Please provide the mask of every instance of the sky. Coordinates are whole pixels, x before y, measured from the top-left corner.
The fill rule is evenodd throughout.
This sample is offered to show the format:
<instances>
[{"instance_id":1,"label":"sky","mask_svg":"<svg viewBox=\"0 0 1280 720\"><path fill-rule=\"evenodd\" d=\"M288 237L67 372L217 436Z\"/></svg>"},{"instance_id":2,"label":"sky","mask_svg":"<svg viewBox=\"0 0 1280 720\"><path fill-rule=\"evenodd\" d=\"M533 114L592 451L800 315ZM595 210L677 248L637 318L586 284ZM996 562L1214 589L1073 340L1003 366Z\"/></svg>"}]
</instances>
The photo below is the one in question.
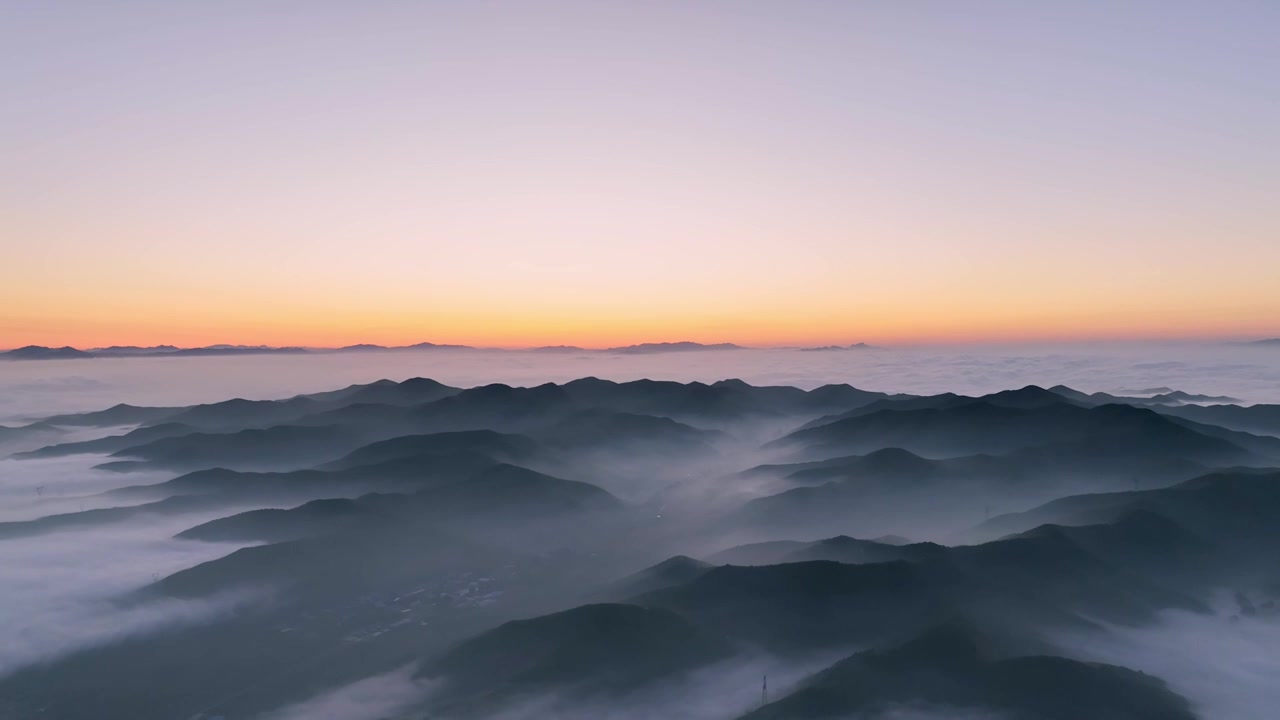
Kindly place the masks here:
<instances>
[{"instance_id":1,"label":"sky","mask_svg":"<svg viewBox=\"0 0 1280 720\"><path fill-rule=\"evenodd\" d=\"M916 1L706 0L458 2L225 0L205 3L0 0L0 345L211 344L331 345L428 341L511 347L565 343L591 347L683 339L761 345L1263 337L1280 335L1280 29L1280 4L1267 0Z\"/></svg>"}]
</instances>

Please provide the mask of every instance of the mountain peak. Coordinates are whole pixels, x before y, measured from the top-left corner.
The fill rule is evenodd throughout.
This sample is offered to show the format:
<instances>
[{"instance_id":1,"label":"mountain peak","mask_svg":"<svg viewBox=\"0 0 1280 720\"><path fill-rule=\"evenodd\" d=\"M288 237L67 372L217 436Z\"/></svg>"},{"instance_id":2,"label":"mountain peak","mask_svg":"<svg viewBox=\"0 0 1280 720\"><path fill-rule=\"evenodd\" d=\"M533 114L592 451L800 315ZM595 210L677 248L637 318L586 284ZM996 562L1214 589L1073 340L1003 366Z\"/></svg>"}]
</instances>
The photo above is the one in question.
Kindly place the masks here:
<instances>
[{"instance_id":1,"label":"mountain peak","mask_svg":"<svg viewBox=\"0 0 1280 720\"><path fill-rule=\"evenodd\" d=\"M722 350L740 350L744 347L730 343L705 344L689 341L679 341L677 342L643 343L634 345L608 348L605 352L621 354L646 354L672 352L684 352Z\"/></svg>"},{"instance_id":2,"label":"mountain peak","mask_svg":"<svg viewBox=\"0 0 1280 720\"><path fill-rule=\"evenodd\" d=\"M1032 384L1018 389L1001 391L983 396L979 399L994 405L1017 408L1033 408L1056 404L1065 404L1069 398L1063 394Z\"/></svg>"}]
</instances>

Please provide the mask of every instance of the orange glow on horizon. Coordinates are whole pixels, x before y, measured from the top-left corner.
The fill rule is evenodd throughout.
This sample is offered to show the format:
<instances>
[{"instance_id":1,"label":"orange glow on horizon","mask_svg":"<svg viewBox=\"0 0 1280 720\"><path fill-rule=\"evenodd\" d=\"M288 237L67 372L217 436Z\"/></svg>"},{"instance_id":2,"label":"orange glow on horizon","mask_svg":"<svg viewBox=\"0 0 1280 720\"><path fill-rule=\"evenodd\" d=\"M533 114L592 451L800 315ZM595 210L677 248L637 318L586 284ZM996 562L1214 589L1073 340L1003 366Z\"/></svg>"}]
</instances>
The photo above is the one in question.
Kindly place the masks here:
<instances>
[{"instance_id":1,"label":"orange glow on horizon","mask_svg":"<svg viewBox=\"0 0 1280 720\"><path fill-rule=\"evenodd\" d=\"M330 348L363 343L397 346L426 342L512 349L566 344L591 349L660 342L734 343L748 347L804 347L858 343L885 346L1143 341L1236 340L1278 336L1280 330L1265 313L1237 313L1233 321L1224 323L1213 311L1164 323L1140 312L1099 317L1085 314L1050 317L1000 316L948 317L926 314L850 320L777 311L741 317L708 314L673 317L622 316L611 318L474 314L417 318L407 315L300 313L284 316L259 315L240 318L157 313L150 316L131 315L126 318L82 313L73 320L33 317L23 320L0 319L0 348L37 345L89 348L116 345L199 347L216 344L234 344Z\"/></svg>"}]
</instances>

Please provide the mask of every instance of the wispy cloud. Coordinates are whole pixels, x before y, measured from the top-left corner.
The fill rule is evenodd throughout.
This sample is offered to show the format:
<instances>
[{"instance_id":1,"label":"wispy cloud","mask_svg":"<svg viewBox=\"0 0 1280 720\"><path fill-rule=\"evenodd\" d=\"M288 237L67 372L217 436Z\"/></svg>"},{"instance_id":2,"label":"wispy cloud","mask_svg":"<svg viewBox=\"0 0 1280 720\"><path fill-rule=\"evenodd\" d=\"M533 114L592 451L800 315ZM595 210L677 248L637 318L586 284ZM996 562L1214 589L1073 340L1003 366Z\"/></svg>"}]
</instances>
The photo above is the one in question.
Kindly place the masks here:
<instances>
[{"instance_id":1,"label":"wispy cloud","mask_svg":"<svg viewBox=\"0 0 1280 720\"><path fill-rule=\"evenodd\" d=\"M173 534L209 517L186 516L12 539L0 540L0 567L4 567L0 596L0 676L26 665L49 660L82 648L107 643L172 624L203 621L250 599L243 594L226 595L199 601L169 599L126 604L116 602L122 595L151 583L155 579L233 551L233 546L171 540Z\"/></svg>"},{"instance_id":2,"label":"wispy cloud","mask_svg":"<svg viewBox=\"0 0 1280 720\"><path fill-rule=\"evenodd\" d=\"M259 716L259 720L314 720L318 718L329 720L378 720L392 716L424 698L430 689L429 684L413 679L416 665L409 665L391 672L370 677L326 691L303 701L286 706Z\"/></svg>"}]
</instances>

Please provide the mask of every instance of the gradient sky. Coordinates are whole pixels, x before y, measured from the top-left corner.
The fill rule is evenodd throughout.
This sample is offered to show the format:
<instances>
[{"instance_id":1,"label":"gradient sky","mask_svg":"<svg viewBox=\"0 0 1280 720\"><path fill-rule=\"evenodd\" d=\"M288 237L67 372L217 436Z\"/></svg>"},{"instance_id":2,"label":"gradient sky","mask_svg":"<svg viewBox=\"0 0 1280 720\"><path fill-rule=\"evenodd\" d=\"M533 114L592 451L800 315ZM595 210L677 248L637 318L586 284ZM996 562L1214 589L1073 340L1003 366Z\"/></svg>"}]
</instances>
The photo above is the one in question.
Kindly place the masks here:
<instances>
[{"instance_id":1,"label":"gradient sky","mask_svg":"<svg viewBox=\"0 0 1280 720\"><path fill-rule=\"evenodd\" d=\"M568 343L592 346L679 339L756 344L1280 336L1280 2L1265 0L1028 1L1024 0L696 0L449 2L0 0L0 346L249 343L326 345L431 341L510 346Z\"/></svg>"}]
</instances>

